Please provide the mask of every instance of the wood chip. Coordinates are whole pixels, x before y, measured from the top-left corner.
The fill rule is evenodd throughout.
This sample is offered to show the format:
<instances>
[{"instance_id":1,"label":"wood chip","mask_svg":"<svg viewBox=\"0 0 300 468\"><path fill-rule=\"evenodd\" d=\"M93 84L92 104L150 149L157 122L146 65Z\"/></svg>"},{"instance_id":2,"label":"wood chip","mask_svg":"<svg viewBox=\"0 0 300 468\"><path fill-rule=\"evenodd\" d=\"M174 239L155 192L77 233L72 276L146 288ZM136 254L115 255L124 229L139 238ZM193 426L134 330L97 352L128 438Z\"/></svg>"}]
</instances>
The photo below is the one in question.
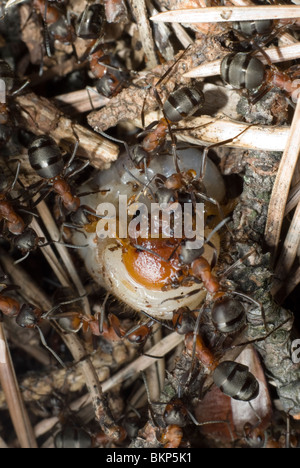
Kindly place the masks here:
<instances>
[{"instance_id":1,"label":"wood chip","mask_svg":"<svg viewBox=\"0 0 300 468\"><path fill-rule=\"evenodd\" d=\"M274 258L279 244L281 228L290 187L293 175L298 159L300 147L300 134L299 130L300 108L300 100L298 99L297 104L293 118L288 137L279 167L277 176L274 185L269 207L265 231L265 239L267 244L271 250Z\"/></svg>"},{"instance_id":2,"label":"wood chip","mask_svg":"<svg viewBox=\"0 0 300 468\"><path fill-rule=\"evenodd\" d=\"M300 16L300 6L292 5L263 5L265 6L227 7L210 7L197 9L174 10L161 13L150 18L153 21L173 22L186 23L207 23L241 21L272 19L299 18Z\"/></svg>"},{"instance_id":3,"label":"wood chip","mask_svg":"<svg viewBox=\"0 0 300 468\"><path fill-rule=\"evenodd\" d=\"M75 131L78 136L80 143L77 155L87 157L95 168L106 168L113 161L117 159L119 149L117 145L81 125L75 124L68 118L48 99L40 97L33 93L29 93L25 95L17 97L16 101L19 106L23 125L30 131L38 135L45 134L49 134L63 147L68 151L72 151L76 142Z\"/></svg>"}]
</instances>

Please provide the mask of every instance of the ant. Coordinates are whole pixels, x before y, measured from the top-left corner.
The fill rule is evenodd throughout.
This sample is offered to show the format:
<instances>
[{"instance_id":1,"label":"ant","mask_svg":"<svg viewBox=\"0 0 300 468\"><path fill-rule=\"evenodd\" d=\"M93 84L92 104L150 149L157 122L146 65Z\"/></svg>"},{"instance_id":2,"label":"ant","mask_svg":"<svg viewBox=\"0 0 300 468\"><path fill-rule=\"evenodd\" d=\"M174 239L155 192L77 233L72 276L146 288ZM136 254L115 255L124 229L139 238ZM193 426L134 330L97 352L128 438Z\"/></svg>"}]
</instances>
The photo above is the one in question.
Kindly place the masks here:
<instances>
[{"instance_id":1,"label":"ant","mask_svg":"<svg viewBox=\"0 0 300 468\"><path fill-rule=\"evenodd\" d=\"M130 73L122 67L122 63L116 56L106 53L101 49L100 49L90 55L89 59L91 72L97 80L95 84L98 93L108 98L114 97L129 83Z\"/></svg>"},{"instance_id":2,"label":"ant","mask_svg":"<svg viewBox=\"0 0 300 468\"><path fill-rule=\"evenodd\" d=\"M76 51L74 45L74 43L76 36L74 29L72 25L69 13L65 6L60 0L56 4L56 0L33 0L33 8L38 11L42 19L44 31L44 40L46 52L48 57L52 57L52 53L50 43L50 37L64 44L71 44L76 57Z\"/></svg>"},{"instance_id":3,"label":"ant","mask_svg":"<svg viewBox=\"0 0 300 468\"><path fill-rule=\"evenodd\" d=\"M54 301L60 304L43 316L52 320L56 320L61 329L68 333L77 333L82 327L84 332L90 330L93 336L100 336L109 341L118 341L125 339L134 344L144 344L148 337L151 333L154 320L149 320L145 323L140 324L132 328L127 331L122 328L120 321L115 314L109 313L107 322L103 321L101 314L93 316L86 316L82 314L80 306L75 303L81 300L81 297L74 299L73 291L69 288L59 288L54 295ZM58 313L52 313L58 309Z\"/></svg>"},{"instance_id":4,"label":"ant","mask_svg":"<svg viewBox=\"0 0 300 468\"><path fill-rule=\"evenodd\" d=\"M38 330L42 343L47 350L53 355L62 366L64 368L66 367L59 357L47 344L45 338L41 329L39 326L43 318L43 311L37 307L31 304L22 304L18 301L3 294L3 292L7 292L13 290L18 289L18 286L11 285L7 286L4 282L7 277L0 270L0 282L0 312L6 316L10 318L15 317L18 325L23 328L33 329L34 328Z\"/></svg>"},{"instance_id":5,"label":"ant","mask_svg":"<svg viewBox=\"0 0 300 468\"><path fill-rule=\"evenodd\" d=\"M59 196L62 203L65 208L69 213L75 212L80 208L80 198L72 194L71 188L66 179L70 178L77 174L86 168L89 162L83 163L80 167L69 172L68 171L75 157L80 142L77 140L72 154L68 162L65 165L61 151L53 138L47 135L42 135L42 136L35 138L29 147L28 152L30 165L43 180L39 186L37 191L40 191L45 186L50 185L50 187L46 194L42 195L34 205L36 205L47 196L52 190Z\"/></svg>"},{"instance_id":6,"label":"ant","mask_svg":"<svg viewBox=\"0 0 300 468\"><path fill-rule=\"evenodd\" d=\"M151 402L148 385L144 373L142 373L150 408L151 419L156 427L159 425L155 422L152 406L155 405L163 405L165 406L161 416L162 420L163 430L159 430L160 435L159 435L158 439L163 446L163 448L179 448L183 443L184 431L183 433L184 428L190 424L198 426L223 423L227 424L231 433L229 422L224 420L218 420L202 422L198 422L189 409L187 404L188 400L188 395L183 395L181 387L178 387L178 396L175 396L166 403L160 402L157 403Z\"/></svg>"},{"instance_id":7,"label":"ant","mask_svg":"<svg viewBox=\"0 0 300 468\"><path fill-rule=\"evenodd\" d=\"M299 74L298 70L291 66L290 72L283 72L273 65L267 54L261 46L257 44L255 40L250 42L255 49L251 52L239 52L226 55L221 62L220 73L224 82L239 90L245 90L250 101L253 105L257 102L268 92L273 88L277 87L284 91L289 96L296 91L293 81ZM260 52L265 59L269 67L267 70L261 60L254 56L255 52ZM247 38L249 34L243 31L244 27L247 32L248 26L236 26L236 28L243 37ZM273 39L279 33L276 31L264 40L262 45L265 45ZM266 22L265 29L265 34L270 26Z\"/></svg>"},{"instance_id":8,"label":"ant","mask_svg":"<svg viewBox=\"0 0 300 468\"><path fill-rule=\"evenodd\" d=\"M8 195L14 188L18 179L19 170L20 166L19 165L13 182L8 188L6 179L0 177L0 221L4 220L4 226L13 237L8 240L12 241L13 246L20 250L23 255L26 253L24 257L17 261L16 263L23 261L30 253L38 247L41 247L44 239L39 237L34 230L28 227L27 226L24 220L13 207L15 200L11 200ZM21 205L19 209L28 212Z\"/></svg>"},{"instance_id":9,"label":"ant","mask_svg":"<svg viewBox=\"0 0 300 468\"><path fill-rule=\"evenodd\" d=\"M53 241L45 243L45 239L37 235L37 234L32 228L28 227L29 221L25 221L23 217L20 216L19 211L29 214L31 216L37 216L22 205L19 205L17 210L12 206L17 200L10 200L9 193L14 190L17 181L22 185L18 178L20 168L19 164L15 176L13 183L7 187L7 180L3 177L0 176L0 221L4 221L4 233L6 228L9 233L8 240L13 244L11 245L20 251L24 257L22 257L14 263L17 264L25 260L31 252L35 250L57 242L58 241ZM78 248L78 246L63 244L64 245L71 248Z\"/></svg>"},{"instance_id":10,"label":"ant","mask_svg":"<svg viewBox=\"0 0 300 468\"><path fill-rule=\"evenodd\" d=\"M248 367L239 363L232 361L222 361L216 368L213 373L213 379L215 384L219 387L221 391L235 400L244 401L249 401L256 398L259 393L259 384L254 375L250 372Z\"/></svg>"}]
</instances>

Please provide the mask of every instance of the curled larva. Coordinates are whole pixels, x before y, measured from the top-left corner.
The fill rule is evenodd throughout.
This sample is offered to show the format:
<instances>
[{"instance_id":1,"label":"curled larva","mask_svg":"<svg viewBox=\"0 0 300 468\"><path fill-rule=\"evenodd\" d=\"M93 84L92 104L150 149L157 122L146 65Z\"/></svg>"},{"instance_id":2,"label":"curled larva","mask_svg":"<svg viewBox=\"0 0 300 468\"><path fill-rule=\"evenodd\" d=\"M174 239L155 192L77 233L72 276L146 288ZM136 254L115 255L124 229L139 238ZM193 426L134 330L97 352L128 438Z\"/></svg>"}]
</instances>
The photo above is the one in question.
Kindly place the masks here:
<instances>
[{"instance_id":1,"label":"curled larva","mask_svg":"<svg viewBox=\"0 0 300 468\"><path fill-rule=\"evenodd\" d=\"M172 279L180 274L181 268L172 252L176 250L174 239L150 238L144 241L129 242L128 238L120 239L116 236L100 237L99 231L90 227L83 232L74 231L73 242L87 247L79 251L85 263L87 270L96 282L133 309L138 311L142 310L159 319L171 319L173 311L184 305L194 309L200 304L206 294L200 283L193 280L185 281L184 285ZM159 185L156 180L164 180L176 172L172 155L162 155L152 158L146 171L137 168L125 153L109 169L98 174L89 189L102 191L85 197L82 202L100 214L119 221L127 207L129 211L133 202L143 203L148 209L155 198ZM203 182L207 196L220 203L225 195L225 187L221 174L213 162L208 159ZM182 173L193 172L199 174L202 155L200 150L192 148L179 150L179 166ZM215 253L219 251L219 237L216 233L204 247L204 255L210 263ZM128 204L120 204L120 195L127 196ZM205 229L205 238L211 231ZM184 195L191 197L188 189ZM141 250L136 248L137 243L142 246ZM114 211L110 211L109 204L113 206ZM151 215L146 218L151 221Z\"/></svg>"}]
</instances>

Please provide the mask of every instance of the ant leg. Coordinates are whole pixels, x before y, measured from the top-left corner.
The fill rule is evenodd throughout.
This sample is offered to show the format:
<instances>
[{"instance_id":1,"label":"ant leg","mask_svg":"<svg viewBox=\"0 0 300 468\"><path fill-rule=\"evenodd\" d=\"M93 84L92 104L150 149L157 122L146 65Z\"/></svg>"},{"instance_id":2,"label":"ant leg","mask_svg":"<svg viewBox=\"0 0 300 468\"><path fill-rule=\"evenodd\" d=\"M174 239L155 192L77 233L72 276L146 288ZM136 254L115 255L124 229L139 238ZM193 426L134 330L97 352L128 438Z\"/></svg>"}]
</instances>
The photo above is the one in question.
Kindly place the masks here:
<instances>
[{"instance_id":1,"label":"ant leg","mask_svg":"<svg viewBox=\"0 0 300 468\"><path fill-rule=\"evenodd\" d=\"M48 196L53 190L53 187L50 187L46 193L42 195L40 195L40 196L33 204L32 206L31 204L31 208L34 208L40 204L38 203L40 203L45 200ZM36 194L37 195L37 193L33 195L33 198Z\"/></svg>"},{"instance_id":2,"label":"ant leg","mask_svg":"<svg viewBox=\"0 0 300 468\"><path fill-rule=\"evenodd\" d=\"M28 251L23 257L18 260L14 262L14 265L17 265L26 260L30 254L30 251Z\"/></svg>"},{"instance_id":3,"label":"ant leg","mask_svg":"<svg viewBox=\"0 0 300 468\"><path fill-rule=\"evenodd\" d=\"M224 213L219 202L213 198L206 195L202 193L198 192L197 195L205 201L207 201L213 204L217 207L219 214L220 218L223 219L224 219ZM231 230L230 233L232 234ZM227 219L229 219L228 217ZM228 230L228 227L227 228ZM232 236L233 238L233 235Z\"/></svg>"},{"instance_id":4,"label":"ant leg","mask_svg":"<svg viewBox=\"0 0 300 468\"><path fill-rule=\"evenodd\" d=\"M193 334L192 352L191 355L191 364L188 377L187 376L186 387L190 383L195 365L196 349L196 340L197 338L200 321L203 311L205 307L205 302L200 309L196 320L194 329Z\"/></svg>"},{"instance_id":5,"label":"ant leg","mask_svg":"<svg viewBox=\"0 0 300 468\"><path fill-rule=\"evenodd\" d=\"M28 80L23 84L16 90L12 92L10 96L12 97L22 92L30 83L30 81Z\"/></svg>"},{"instance_id":6,"label":"ant leg","mask_svg":"<svg viewBox=\"0 0 300 468\"><path fill-rule=\"evenodd\" d=\"M69 168L76 156L77 151L79 146L79 142L80 142L79 138L74 128L74 125L72 125L73 134L74 134L76 141L74 147L73 152L65 168Z\"/></svg>"},{"instance_id":7,"label":"ant leg","mask_svg":"<svg viewBox=\"0 0 300 468\"><path fill-rule=\"evenodd\" d=\"M99 316L98 323L99 321L99 331L101 335L103 332L103 326L105 315L105 307L110 295L110 293L108 292L105 297L103 302L101 306L101 310Z\"/></svg>"},{"instance_id":8,"label":"ant leg","mask_svg":"<svg viewBox=\"0 0 300 468\"><path fill-rule=\"evenodd\" d=\"M274 328L270 331L264 335L258 338L253 339L245 342L236 344L237 345L233 345L228 349L233 349L242 346L246 346L249 344L250 344L263 341L270 336L279 329L291 320L292 319L288 318Z\"/></svg>"},{"instance_id":9,"label":"ant leg","mask_svg":"<svg viewBox=\"0 0 300 468\"><path fill-rule=\"evenodd\" d=\"M239 259L232 265L222 274L222 278L224 278L230 275L232 271L236 268L237 265L241 264L249 257L253 254L257 252L255 251L257 250L253 249L251 250L241 258Z\"/></svg>"},{"instance_id":10,"label":"ant leg","mask_svg":"<svg viewBox=\"0 0 300 468\"><path fill-rule=\"evenodd\" d=\"M187 412L189 416L193 423L197 426L203 426L213 424L226 424L228 428L232 442L234 439L230 424L230 421L226 420L215 420L200 422L197 421L191 412L187 409Z\"/></svg>"},{"instance_id":11,"label":"ant leg","mask_svg":"<svg viewBox=\"0 0 300 468\"><path fill-rule=\"evenodd\" d=\"M90 165L90 161L89 160L85 162L83 162L82 166L77 169L74 169L68 176L68 178L74 177L76 175L81 172ZM97 192L92 192L95 193L99 193ZM90 191L89 193L91 193ZM81 196L83 196L82 194Z\"/></svg>"},{"instance_id":12,"label":"ant leg","mask_svg":"<svg viewBox=\"0 0 300 468\"><path fill-rule=\"evenodd\" d=\"M13 183L12 184L9 190L12 191L13 191L16 184L17 183L20 171L20 168L21 164L22 163L18 162L16 172Z\"/></svg>"},{"instance_id":13,"label":"ant leg","mask_svg":"<svg viewBox=\"0 0 300 468\"><path fill-rule=\"evenodd\" d=\"M154 87L154 94L156 98L160 108L164 116L165 121L166 121L170 137L171 137L172 143L172 149L173 157L175 168L177 173L181 173L178 162L178 155L176 149L176 141L175 137L171 128L170 122L167 118L165 114L163 104L161 99L156 89Z\"/></svg>"},{"instance_id":14,"label":"ant leg","mask_svg":"<svg viewBox=\"0 0 300 468\"><path fill-rule=\"evenodd\" d=\"M104 132L100 131L98 131L99 134L108 139L114 142L123 144L125 148L126 152L132 162L132 158L129 147L126 141L117 139L109 135Z\"/></svg>"},{"instance_id":15,"label":"ant leg","mask_svg":"<svg viewBox=\"0 0 300 468\"><path fill-rule=\"evenodd\" d=\"M147 382L146 375L144 371L141 371L141 373L146 391L149 407L150 418L153 425L157 427L159 427L156 420L155 419L154 413L151 400L150 395L149 387Z\"/></svg>"},{"instance_id":16,"label":"ant leg","mask_svg":"<svg viewBox=\"0 0 300 468\"><path fill-rule=\"evenodd\" d=\"M50 59L52 56L52 55L50 43L50 37L47 23L47 19L48 1L50 0L45 0L45 7L43 19L43 23L44 39L45 47L47 55Z\"/></svg>"},{"instance_id":17,"label":"ant leg","mask_svg":"<svg viewBox=\"0 0 300 468\"><path fill-rule=\"evenodd\" d=\"M62 302L55 306L51 309L43 314L42 314L41 318L43 319L47 319L49 315L51 315L62 306L65 305L74 304L72 303L78 302L87 297L87 293L83 295L78 297L74 299L68 301Z\"/></svg>"},{"instance_id":18,"label":"ant leg","mask_svg":"<svg viewBox=\"0 0 300 468\"><path fill-rule=\"evenodd\" d=\"M255 104L265 96L273 87L273 86L267 84L260 87L259 91L258 91L251 96L250 94L248 98L250 104L254 105Z\"/></svg>"},{"instance_id":19,"label":"ant leg","mask_svg":"<svg viewBox=\"0 0 300 468\"><path fill-rule=\"evenodd\" d=\"M204 149L202 158L201 162L199 179L202 180L204 176L206 167L207 156L208 152L211 148L215 148L232 142L239 137L244 133L251 127L254 125L250 124L238 134L232 138L216 143L209 145Z\"/></svg>"},{"instance_id":20,"label":"ant leg","mask_svg":"<svg viewBox=\"0 0 300 468\"><path fill-rule=\"evenodd\" d=\"M187 47L180 55L167 71L166 71L158 81L155 86L157 86L161 84L164 79L168 76L177 64L183 57L191 47L191 44L187 46Z\"/></svg>"},{"instance_id":21,"label":"ant leg","mask_svg":"<svg viewBox=\"0 0 300 468\"><path fill-rule=\"evenodd\" d=\"M71 36L71 45L73 53L75 57L77 63L79 63L79 59L76 48L75 47L72 35L72 31L71 30L72 26L71 17L71 13L69 9L67 9L66 14L66 18L64 15L65 22L70 32Z\"/></svg>"}]
</instances>

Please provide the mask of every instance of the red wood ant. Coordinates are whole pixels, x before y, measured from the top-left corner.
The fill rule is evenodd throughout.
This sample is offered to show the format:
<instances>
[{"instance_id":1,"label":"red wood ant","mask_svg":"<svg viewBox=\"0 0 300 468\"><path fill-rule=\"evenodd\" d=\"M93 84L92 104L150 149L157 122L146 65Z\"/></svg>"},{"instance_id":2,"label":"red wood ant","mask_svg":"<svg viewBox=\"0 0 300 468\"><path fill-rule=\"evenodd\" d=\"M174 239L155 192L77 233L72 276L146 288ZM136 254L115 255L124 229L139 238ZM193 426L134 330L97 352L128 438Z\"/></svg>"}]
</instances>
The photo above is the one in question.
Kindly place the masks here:
<instances>
[{"instance_id":1,"label":"red wood ant","mask_svg":"<svg viewBox=\"0 0 300 468\"><path fill-rule=\"evenodd\" d=\"M254 104L273 88L277 87L284 91L289 96L297 92L299 85L293 81L299 76L298 67L291 67L290 71L283 72L273 65L268 55L260 45L259 46L255 40L250 42L255 49L251 52L244 52L232 53L225 56L221 63L220 73L223 81L236 89L245 90L248 94L251 103ZM259 21L250 23L251 22L242 22L238 24L236 28L239 33L247 39L251 25L260 25ZM273 40L281 29L281 27L263 40L264 45ZM258 57L253 56L257 52L261 52L269 67L267 70L264 65ZM266 33L271 27L266 20L265 25L261 22Z\"/></svg>"},{"instance_id":2,"label":"red wood ant","mask_svg":"<svg viewBox=\"0 0 300 468\"><path fill-rule=\"evenodd\" d=\"M42 136L35 138L29 147L28 153L31 166L44 181L40 184L39 189L49 184L51 186L46 195L47 196L53 189L58 194L64 206L68 212L76 212L80 206L80 198L72 194L71 188L66 179L73 176L86 168L89 163L83 163L79 169L76 169L66 176L66 174L76 155L79 143L77 140L73 152L67 164L65 164L60 150L55 141L50 136L42 135ZM37 205L45 196L43 196L34 204Z\"/></svg>"},{"instance_id":3,"label":"red wood ant","mask_svg":"<svg viewBox=\"0 0 300 468\"><path fill-rule=\"evenodd\" d=\"M54 301L60 304L43 316L51 320L56 320L59 326L67 333L77 333L83 327L84 333L89 329L94 336L100 336L109 341L118 341L125 339L135 344L144 344L151 333L154 320L150 320L145 323L140 324L132 328L127 331L122 328L119 318L115 315L111 313L108 314L107 322L101 320L101 315L87 316L82 314L80 306L76 304L81 298L74 299L74 293L68 288L61 288L54 294ZM52 313L59 308L59 313Z\"/></svg>"},{"instance_id":4,"label":"red wood ant","mask_svg":"<svg viewBox=\"0 0 300 468\"><path fill-rule=\"evenodd\" d=\"M4 220L4 226L13 237L8 240L12 240L13 245L24 254L26 253L26 257L23 257L19 262L25 259L31 251L35 250L44 240L38 236L35 231L27 226L24 220L15 209L13 206L15 200L11 200L8 196L9 192L13 190L18 179L19 169L19 165L13 183L8 187L6 186L7 180L0 177L0 221ZM21 205L18 209L28 212Z\"/></svg>"},{"instance_id":5,"label":"red wood ant","mask_svg":"<svg viewBox=\"0 0 300 468\"><path fill-rule=\"evenodd\" d=\"M50 37L65 44L71 44L76 56L76 51L74 47L74 41L76 37L74 29L68 12L60 1L58 5L55 1L47 0L33 0L33 6L40 14L43 22L44 32L44 39L47 56L52 57L50 42Z\"/></svg>"},{"instance_id":6,"label":"red wood ant","mask_svg":"<svg viewBox=\"0 0 300 468\"><path fill-rule=\"evenodd\" d=\"M129 83L130 73L123 68L120 60L116 56L106 53L101 48L92 54L91 54L89 59L91 71L97 80L95 85L98 92L106 97L110 98L116 95Z\"/></svg>"},{"instance_id":7,"label":"red wood ant","mask_svg":"<svg viewBox=\"0 0 300 468\"><path fill-rule=\"evenodd\" d=\"M42 310L35 306L31 304L21 304L18 300L9 297L3 294L3 292L9 292L7 291L18 289L18 287L13 285L9 286L2 282L7 278L0 271L1 276L0 281L1 281L0 288L0 312L9 317L16 317L16 322L20 327L24 328L33 329L33 328L38 330L42 344L51 353L64 368L66 367L65 365L59 357L47 344L44 336L42 331L39 326L39 325L43 319L43 314Z\"/></svg>"}]
</instances>

